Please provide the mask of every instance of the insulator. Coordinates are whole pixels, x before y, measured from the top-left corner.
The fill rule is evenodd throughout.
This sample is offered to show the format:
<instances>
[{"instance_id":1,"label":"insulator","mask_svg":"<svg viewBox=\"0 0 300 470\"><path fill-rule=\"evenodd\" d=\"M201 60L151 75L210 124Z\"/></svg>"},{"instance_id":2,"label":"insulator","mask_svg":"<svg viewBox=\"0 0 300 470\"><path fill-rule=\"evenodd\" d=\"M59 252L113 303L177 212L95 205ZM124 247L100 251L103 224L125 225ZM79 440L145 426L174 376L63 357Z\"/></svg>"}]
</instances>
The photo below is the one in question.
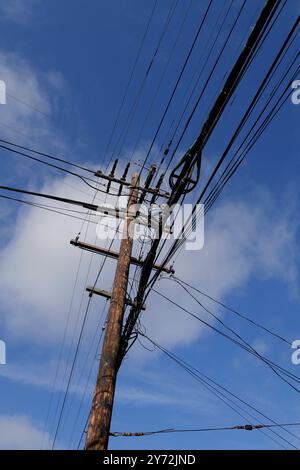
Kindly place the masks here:
<instances>
[{"instance_id":1,"label":"insulator","mask_svg":"<svg viewBox=\"0 0 300 470\"><path fill-rule=\"evenodd\" d=\"M166 175L162 174L159 179L155 188L155 189L157 192L158 193L163 182L164 178L164 176ZM151 197L150 205L154 204L157 197L157 194L153 194L152 199Z\"/></svg>"},{"instance_id":2,"label":"insulator","mask_svg":"<svg viewBox=\"0 0 300 470\"><path fill-rule=\"evenodd\" d=\"M128 163L125 168L124 172L121 178L122 181L126 181L126 178L130 167L130 163Z\"/></svg>"},{"instance_id":3,"label":"insulator","mask_svg":"<svg viewBox=\"0 0 300 470\"><path fill-rule=\"evenodd\" d=\"M146 179L144 186L145 191L143 191L139 201L139 204L142 204L145 198L146 194L146 189L148 189L154 177L157 170L157 167L154 163L151 167Z\"/></svg>"}]
</instances>

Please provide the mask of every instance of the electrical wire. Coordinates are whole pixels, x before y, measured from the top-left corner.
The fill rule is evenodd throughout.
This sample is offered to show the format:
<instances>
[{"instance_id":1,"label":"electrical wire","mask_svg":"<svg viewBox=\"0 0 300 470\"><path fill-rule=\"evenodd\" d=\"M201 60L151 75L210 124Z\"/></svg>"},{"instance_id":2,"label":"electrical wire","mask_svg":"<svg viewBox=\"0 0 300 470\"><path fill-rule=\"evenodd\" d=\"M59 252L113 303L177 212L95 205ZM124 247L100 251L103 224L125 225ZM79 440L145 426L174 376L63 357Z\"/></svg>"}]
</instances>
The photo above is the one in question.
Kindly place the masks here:
<instances>
[{"instance_id":1,"label":"electrical wire","mask_svg":"<svg viewBox=\"0 0 300 470\"><path fill-rule=\"evenodd\" d=\"M140 130L135 144L132 151L130 161L133 161L136 152L139 146L144 130L155 102L159 92L169 66L174 53L176 50L177 45L182 33L184 26L192 5L192 0L189 0L188 5L184 14L174 42L170 52L161 76L150 104Z\"/></svg>"},{"instance_id":2,"label":"electrical wire","mask_svg":"<svg viewBox=\"0 0 300 470\"><path fill-rule=\"evenodd\" d=\"M173 433L192 433L205 432L216 431L239 430L244 430L249 431L267 428L268 429L276 427L283 427L300 426L300 423L286 423L282 424L262 424L256 425L250 424L242 425L226 426L222 427L190 429L165 429L154 431L130 432L111 432L109 436L116 437L141 437Z\"/></svg>"},{"instance_id":3,"label":"electrical wire","mask_svg":"<svg viewBox=\"0 0 300 470\"><path fill-rule=\"evenodd\" d=\"M183 110L180 116L179 120L172 137L173 142L176 134L182 122L184 116L193 96L193 95L201 81L202 76L206 66L211 56L215 49L216 44L219 38L225 23L229 15L231 9L233 5L234 1L232 0L227 9L223 17L222 21L212 45L209 50L208 54L200 70L196 81L193 87L189 97ZM168 170L175 156L181 142L184 136L192 118L198 107L214 72L222 55L223 54L232 33L235 27L236 22L235 22L232 29L227 37L227 40L224 44L215 63L210 72L209 76L204 85L194 107L194 111L192 111L183 131L169 159L168 164L165 171L169 171ZM209 38L207 44L204 48L204 52L205 51L211 38ZM213 28L211 37L213 36L214 28ZM163 164L165 158L163 158L161 163ZM220 21L218 17L217 22Z\"/></svg>"},{"instance_id":4,"label":"electrical wire","mask_svg":"<svg viewBox=\"0 0 300 470\"><path fill-rule=\"evenodd\" d=\"M174 280L175 282L183 284L191 289L192 289L215 303L219 305L228 311L243 319L257 327L290 346L292 342L288 340L281 335L278 334L261 324L245 315L230 307L218 300L192 285L176 277L172 276L173 277L161 277L161 280L165 279L166 280Z\"/></svg>"},{"instance_id":5,"label":"electrical wire","mask_svg":"<svg viewBox=\"0 0 300 470\"><path fill-rule=\"evenodd\" d=\"M87 172L95 175L95 171L86 167L76 164L60 157L57 157L52 155L48 153L46 153L24 146L15 143L10 141L6 140L0 138L0 142L3 144L9 145L22 150L28 151L34 154L41 156L43 156L49 159L60 162L65 164Z\"/></svg>"},{"instance_id":6,"label":"electrical wire","mask_svg":"<svg viewBox=\"0 0 300 470\"><path fill-rule=\"evenodd\" d=\"M210 183L217 172L226 156L239 134L253 110L259 99L262 93L265 89L275 70L283 54L299 23L299 17L298 17L271 66L246 112L243 117L240 123L218 163L201 193L194 207L193 212L189 218L191 221L195 213L195 209L202 199ZM162 264L169 262L171 258L180 247L184 245L184 240L190 232L186 231L186 228L182 228L182 233L184 233L183 239L178 238L169 252L169 253ZM267 122L262 129L257 130L259 133L253 145L262 134L273 119L272 115L274 114L274 118L277 113L275 105L271 111ZM239 150L255 126L254 124L241 145ZM247 149L246 154L251 150L252 146ZM259 116L260 117L265 109L265 107ZM278 84L274 89L278 89ZM274 93L270 95L272 99ZM288 89L289 85L285 88ZM297 71L294 74L295 77ZM258 121L259 117L255 123ZM270 102L270 98L268 103Z\"/></svg>"},{"instance_id":7,"label":"electrical wire","mask_svg":"<svg viewBox=\"0 0 300 470\"><path fill-rule=\"evenodd\" d=\"M88 177L84 177L81 175L72 171L66 169L57 165L53 164L32 156L23 152L19 151L16 150L0 144L0 148L4 149L17 155L34 161L42 164L70 175L74 176L78 178L85 184L89 187L93 189L103 193L105 194L108 192L105 190L103 190L98 187L94 186L89 182L91 182L97 185L99 184L97 181ZM116 194L114 194L110 193L111 196L120 196L119 191L118 189Z\"/></svg>"},{"instance_id":8,"label":"electrical wire","mask_svg":"<svg viewBox=\"0 0 300 470\"><path fill-rule=\"evenodd\" d=\"M131 125L136 113L144 88L154 64L162 43L167 32L169 26L178 4L179 0L174 0L171 5L166 19L161 33L159 37L158 42L152 57L144 75L142 82L138 90L126 120L125 126L117 141L112 154L118 158L120 157ZM119 146L119 152L116 151Z\"/></svg>"},{"instance_id":9,"label":"electrical wire","mask_svg":"<svg viewBox=\"0 0 300 470\"><path fill-rule=\"evenodd\" d=\"M249 347L244 340L241 342L237 340L215 327L211 324L189 310L179 304L160 292L153 288L152 287L153 292L154 292L172 304L197 320L223 337L239 347L243 349L266 364L280 379L288 385L295 391L300 394L300 390L296 387L284 377L280 374L282 374L297 383L300 383L300 378L290 372L284 368L262 355L257 352L253 347Z\"/></svg>"},{"instance_id":10,"label":"electrical wire","mask_svg":"<svg viewBox=\"0 0 300 470\"><path fill-rule=\"evenodd\" d=\"M147 340L174 362L194 379L198 382L200 382L202 386L216 397L237 414L247 421L245 414L256 421L260 424L262 423L258 418L244 408L245 405L249 409L274 424L280 425L278 422L271 418L254 406L230 390L188 363L156 342L147 335L139 330L139 334ZM270 428L271 433L296 449L299 449L285 438ZM299 436L284 428L282 430L299 441ZM264 434L270 439L278 443L273 437L261 431ZM242 414L239 410L240 410L244 413ZM240 403L239 406L236 402Z\"/></svg>"},{"instance_id":11,"label":"electrical wire","mask_svg":"<svg viewBox=\"0 0 300 470\"><path fill-rule=\"evenodd\" d=\"M213 0L210 0L201 22L198 28L195 36L180 72L173 89L168 101L161 118L145 158L143 164L142 168L140 171L140 175L147 162L156 140L169 109L174 97L182 77L188 64L190 58L194 49L204 24L207 17L212 4Z\"/></svg>"},{"instance_id":12,"label":"electrical wire","mask_svg":"<svg viewBox=\"0 0 300 470\"><path fill-rule=\"evenodd\" d=\"M157 8L158 0L155 0L153 6L151 10L149 19L148 19L145 30L142 37L140 45L138 49L134 63L130 73L128 81L125 88L117 114L116 118L114 122L112 130L109 137L105 152L105 155L107 155L115 133L126 99L137 67L138 62L140 58L142 50L146 41L147 36L149 32L151 23L153 19L156 8ZM106 172L113 158L113 154L106 166Z\"/></svg>"}]
</instances>

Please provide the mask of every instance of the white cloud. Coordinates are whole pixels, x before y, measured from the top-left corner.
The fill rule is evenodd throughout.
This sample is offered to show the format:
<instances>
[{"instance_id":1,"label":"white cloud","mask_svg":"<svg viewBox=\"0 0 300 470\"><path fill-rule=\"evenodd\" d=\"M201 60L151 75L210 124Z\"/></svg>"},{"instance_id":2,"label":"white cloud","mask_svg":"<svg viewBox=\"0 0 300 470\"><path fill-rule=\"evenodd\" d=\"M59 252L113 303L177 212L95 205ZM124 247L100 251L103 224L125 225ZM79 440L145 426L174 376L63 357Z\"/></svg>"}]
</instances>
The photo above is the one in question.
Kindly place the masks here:
<instances>
[{"instance_id":1,"label":"white cloud","mask_svg":"<svg viewBox=\"0 0 300 470\"><path fill-rule=\"evenodd\" d=\"M276 203L269 197L265 197L263 205L243 201L224 204L218 207L214 212L209 214L206 225L205 244L203 250L197 253L184 251L178 259L175 266L176 275L189 283L198 287L218 299L223 299L231 293L243 288L252 279L258 279L263 282L267 279L272 279L286 284L290 292L295 292L298 273L297 236L297 230L292 213L279 211ZM142 322L146 329L149 336L166 346L170 346L178 344L188 344L198 338L200 334L208 331L202 325L154 293L152 298L148 299L149 309L144 313ZM164 280L157 284L157 289L187 308L192 310L203 318L208 318L204 311L175 283ZM206 300L203 305L208 305Z\"/></svg>"},{"instance_id":2,"label":"white cloud","mask_svg":"<svg viewBox=\"0 0 300 470\"><path fill-rule=\"evenodd\" d=\"M69 304L80 259L80 250L70 245L71 238L75 238L82 226L82 220L75 220L37 209L29 210L21 210L16 222L13 235L7 245L0 253L0 277L2 285L0 289L5 297L4 307L7 314L4 322L14 337L21 337L26 341L33 340L39 342L60 341L62 334L63 326L66 320ZM61 180L55 180L53 184L48 184L42 188L42 192L67 196L74 196L74 190L64 183L70 182L68 178ZM77 293L74 305L79 304L86 275L91 256L86 252L81 264L81 275L77 287ZM90 239L95 238L96 225L90 225ZM95 278L96 272L96 266L92 266L91 272ZM85 195L84 200L90 201L91 197Z\"/></svg>"},{"instance_id":3,"label":"white cloud","mask_svg":"<svg viewBox=\"0 0 300 470\"><path fill-rule=\"evenodd\" d=\"M53 127L53 116L57 107L62 112L67 109L66 100L64 99L66 86L63 76L56 70L39 71L28 61L15 54L0 50L0 79L5 81L7 97L5 105L0 106L0 137L31 147L39 146L45 150L54 151L61 151L65 150L64 139L59 130ZM1 158L12 158L11 154L5 155L5 151L1 150ZM14 177L24 170L18 170L17 165Z\"/></svg>"},{"instance_id":4,"label":"white cloud","mask_svg":"<svg viewBox=\"0 0 300 470\"><path fill-rule=\"evenodd\" d=\"M0 433L1 437L0 442L0 449L5 450L38 450L42 447L43 439L49 439L48 434L44 434L39 424L34 421L30 418L24 415L0 415Z\"/></svg>"},{"instance_id":5,"label":"white cloud","mask_svg":"<svg viewBox=\"0 0 300 470\"><path fill-rule=\"evenodd\" d=\"M172 386L164 387L162 377L156 390L151 388L148 383L147 388L132 386L119 386L116 398L117 402L124 405L132 407L138 407L165 406L177 408L181 406L184 406L186 410L192 410L195 414L195 408L199 412L208 411L208 409L214 410L211 401L212 401L207 392L203 391L200 387L194 391L191 387L182 387L178 390L178 384Z\"/></svg>"}]
</instances>

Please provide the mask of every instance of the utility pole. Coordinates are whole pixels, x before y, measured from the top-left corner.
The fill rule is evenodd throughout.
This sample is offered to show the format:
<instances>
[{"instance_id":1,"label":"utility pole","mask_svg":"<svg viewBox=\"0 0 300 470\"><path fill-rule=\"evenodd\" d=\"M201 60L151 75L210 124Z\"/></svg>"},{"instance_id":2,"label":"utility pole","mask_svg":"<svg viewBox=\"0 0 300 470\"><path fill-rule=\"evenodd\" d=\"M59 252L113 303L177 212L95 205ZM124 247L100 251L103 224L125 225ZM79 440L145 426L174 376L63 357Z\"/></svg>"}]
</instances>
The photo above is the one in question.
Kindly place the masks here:
<instances>
[{"instance_id":1,"label":"utility pole","mask_svg":"<svg viewBox=\"0 0 300 470\"><path fill-rule=\"evenodd\" d=\"M144 184L140 185L140 173L135 173L129 182L126 178L130 164L127 164L121 179L115 176L118 160L116 160L109 175L100 170L95 172L95 176L108 182L106 191L109 195L112 183L119 185L118 192L111 194L120 198L124 188L129 190L129 197L126 210L99 205L89 204L83 202L63 199L63 201L87 208L92 211L111 217L124 220L124 228L119 253L115 251L80 241L79 237L71 240L70 244L83 250L99 254L111 259L117 260L117 265L112 293L94 286L86 286L90 296L94 295L101 296L110 300L110 305L102 349L100 362L91 411L90 410L85 450L106 450L108 445L110 427L115 391L117 373L119 369L122 347L123 320L126 306L135 307L135 301L127 297L128 275L131 264L141 268L144 262L141 257L137 258L132 255L134 226L139 225L147 227L160 227L160 219L145 217L140 209L144 202L151 205L156 203L158 199L168 199L170 194L161 189L164 177L160 176L155 187L150 187L157 170L157 166L152 164ZM173 268L159 265L153 262L152 269L169 274L174 274ZM163 230L167 233L171 233L171 228L166 226ZM145 201L146 193L151 197L150 201ZM145 304L139 306L141 310L146 310ZM132 209L134 204L138 204L136 208ZM40 195L47 198L49 195Z\"/></svg>"},{"instance_id":2,"label":"utility pole","mask_svg":"<svg viewBox=\"0 0 300 470\"><path fill-rule=\"evenodd\" d=\"M111 297L108 319L106 329L101 356L99 370L95 388L93 402L89 422L85 450L106 450L108 445L111 418L112 414L118 365L123 319L126 301L126 296L133 241L134 214L129 210L133 205L137 203L139 174L135 173L132 178L131 183L131 189L127 209L127 214L124 224L123 236L121 242L119 255Z\"/></svg>"}]
</instances>

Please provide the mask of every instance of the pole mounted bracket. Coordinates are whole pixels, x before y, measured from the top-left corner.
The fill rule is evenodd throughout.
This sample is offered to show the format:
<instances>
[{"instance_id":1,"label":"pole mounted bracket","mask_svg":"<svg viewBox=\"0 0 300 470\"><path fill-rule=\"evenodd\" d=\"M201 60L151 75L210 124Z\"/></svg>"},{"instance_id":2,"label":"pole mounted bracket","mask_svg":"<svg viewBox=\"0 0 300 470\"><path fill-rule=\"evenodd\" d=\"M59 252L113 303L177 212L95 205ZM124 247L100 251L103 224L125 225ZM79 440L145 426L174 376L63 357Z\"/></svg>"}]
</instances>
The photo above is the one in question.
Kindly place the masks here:
<instances>
[{"instance_id":1,"label":"pole mounted bracket","mask_svg":"<svg viewBox=\"0 0 300 470\"><path fill-rule=\"evenodd\" d=\"M95 295L101 296L105 298L110 300L112 295L111 292L104 290L96 288L97 287L88 286L86 289L90 296ZM130 306L135 306L136 304L132 299L128 298L126 298L125 303ZM143 306L142 305L141 310L146 310L146 306L144 303Z\"/></svg>"}]
</instances>

